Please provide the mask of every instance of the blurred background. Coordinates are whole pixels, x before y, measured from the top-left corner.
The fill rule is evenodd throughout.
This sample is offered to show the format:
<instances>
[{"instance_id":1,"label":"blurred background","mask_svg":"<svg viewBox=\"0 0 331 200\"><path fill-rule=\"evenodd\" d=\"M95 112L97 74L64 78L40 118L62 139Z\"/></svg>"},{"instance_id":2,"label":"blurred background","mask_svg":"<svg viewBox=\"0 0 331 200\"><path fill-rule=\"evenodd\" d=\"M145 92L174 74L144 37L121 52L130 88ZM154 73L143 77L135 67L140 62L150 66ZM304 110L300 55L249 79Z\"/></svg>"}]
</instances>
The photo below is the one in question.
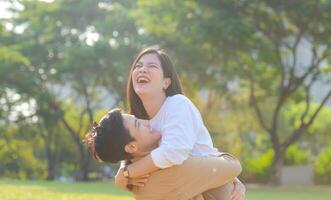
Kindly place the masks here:
<instances>
[{"instance_id":1,"label":"blurred background","mask_svg":"<svg viewBox=\"0 0 331 200\"><path fill-rule=\"evenodd\" d=\"M129 68L136 54L143 48L156 45L166 50L174 62L187 95L198 107L217 147L222 151L231 152L242 161L243 172L240 178L244 183L284 185L293 184L298 185L331 184L331 0L291 0L287 1L271 0L187 0L183 1L167 0L42 0L38 1L0 0L0 177L3 184L19 184L15 180L54 180L63 182L108 180L115 175L118 166L95 162L89 155L82 141L93 120L97 121L110 109L116 107L127 108L125 86Z\"/></svg>"}]
</instances>

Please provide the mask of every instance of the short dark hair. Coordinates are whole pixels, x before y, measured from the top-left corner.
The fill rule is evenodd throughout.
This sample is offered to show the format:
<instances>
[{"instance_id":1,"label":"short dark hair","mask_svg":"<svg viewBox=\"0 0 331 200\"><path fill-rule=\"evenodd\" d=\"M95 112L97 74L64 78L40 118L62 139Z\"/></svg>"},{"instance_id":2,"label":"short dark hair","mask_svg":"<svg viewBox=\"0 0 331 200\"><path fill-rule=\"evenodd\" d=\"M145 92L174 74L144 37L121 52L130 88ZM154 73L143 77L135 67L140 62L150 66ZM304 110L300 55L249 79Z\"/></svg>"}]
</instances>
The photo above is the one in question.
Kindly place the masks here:
<instances>
[{"instance_id":1,"label":"short dark hair","mask_svg":"<svg viewBox=\"0 0 331 200\"><path fill-rule=\"evenodd\" d=\"M141 119L150 119L147 113L141 100L134 90L133 86L132 77L132 73L134 69L136 64L140 59L143 56L147 54L153 54L157 55L157 56L160 61L163 72L165 77L171 79L171 82L169 86L165 91L166 96L172 96L178 94L183 94L182 87L174 66L170 58L164 50L156 48L151 47L141 50L136 57L133 62L128 76L126 93L129 105L130 110L130 114L132 114Z\"/></svg>"},{"instance_id":2,"label":"short dark hair","mask_svg":"<svg viewBox=\"0 0 331 200\"><path fill-rule=\"evenodd\" d=\"M127 160L132 158L132 155L125 151L125 145L135 140L130 134L128 129L124 125L121 109L116 108L108 112L101 120L98 125L95 121L89 132L87 133L84 141L87 146L90 153L95 159L100 160L105 162L116 163L122 160Z\"/></svg>"}]
</instances>

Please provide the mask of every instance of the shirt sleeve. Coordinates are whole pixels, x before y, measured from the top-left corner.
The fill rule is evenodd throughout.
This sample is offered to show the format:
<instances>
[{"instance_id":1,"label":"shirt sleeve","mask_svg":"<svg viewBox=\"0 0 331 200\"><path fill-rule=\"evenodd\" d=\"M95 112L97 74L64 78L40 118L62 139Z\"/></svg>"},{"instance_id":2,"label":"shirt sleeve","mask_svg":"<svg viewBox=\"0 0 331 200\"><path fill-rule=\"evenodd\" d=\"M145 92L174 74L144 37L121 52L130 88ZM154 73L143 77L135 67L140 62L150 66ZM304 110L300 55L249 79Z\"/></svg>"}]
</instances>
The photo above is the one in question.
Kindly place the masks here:
<instances>
[{"instance_id":1,"label":"shirt sleeve","mask_svg":"<svg viewBox=\"0 0 331 200\"><path fill-rule=\"evenodd\" d=\"M152 151L151 154L152 159L155 165L160 168L166 168L170 167L174 165L179 165L183 163L188 157L196 142L197 138L198 131L196 130L198 126L200 114L194 106L188 99L181 98L177 101L171 103L167 108L167 113L164 122L164 127L162 130L162 139L159 147Z\"/></svg>"}]
</instances>

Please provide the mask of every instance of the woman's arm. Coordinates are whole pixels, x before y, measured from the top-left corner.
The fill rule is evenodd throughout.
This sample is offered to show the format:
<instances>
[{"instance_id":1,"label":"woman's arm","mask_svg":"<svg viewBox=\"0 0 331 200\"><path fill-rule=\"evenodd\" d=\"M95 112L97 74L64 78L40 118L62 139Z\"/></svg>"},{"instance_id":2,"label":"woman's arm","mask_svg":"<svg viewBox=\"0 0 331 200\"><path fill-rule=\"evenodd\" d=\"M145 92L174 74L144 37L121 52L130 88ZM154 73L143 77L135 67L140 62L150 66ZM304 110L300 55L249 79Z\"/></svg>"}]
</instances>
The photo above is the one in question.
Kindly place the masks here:
<instances>
[{"instance_id":1,"label":"woman's arm","mask_svg":"<svg viewBox=\"0 0 331 200\"><path fill-rule=\"evenodd\" d=\"M127 190L129 190L127 186L128 184L128 179L123 176L123 170L124 166L122 169L122 167L120 168L119 169L115 177L115 185L116 185L122 189Z\"/></svg>"},{"instance_id":2,"label":"woman's arm","mask_svg":"<svg viewBox=\"0 0 331 200\"><path fill-rule=\"evenodd\" d=\"M182 164L189 156L197 141L198 136L200 128L203 126L203 122L200 116L200 114L195 108L193 104L191 104L187 98L183 96L178 96L172 98L173 101L168 102L166 109L167 111L164 115L164 122L162 126L162 137L161 142L158 148L154 149L151 153L151 157L153 161L156 166L163 169L174 166Z\"/></svg>"},{"instance_id":3,"label":"woman's arm","mask_svg":"<svg viewBox=\"0 0 331 200\"><path fill-rule=\"evenodd\" d=\"M145 156L146 160L144 161L144 158L140 159L143 160L140 164L140 160L135 163L131 164L127 166L127 170L129 171L129 179L125 177L124 178L123 171L126 164L123 161L115 177L115 184L119 187L125 190L129 190L127 186L130 184L136 186L140 186L140 187L145 185L148 179L149 173L156 171L159 168L155 169L153 166L154 166L153 161L149 161L147 157L149 156ZM151 166L152 167L149 167L147 166Z\"/></svg>"},{"instance_id":4,"label":"woman's arm","mask_svg":"<svg viewBox=\"0 0 331 200\"><path fill-rule=\"evenodd\" d=\"M160 198L161 197L165 199L189 199L208 190L219 187L234 180L241 172L241 166L238 160L229 156L223 156L221 157L190 157L181 165L176 166L161 170L151 174L148 181L144 187L140 187L134 194L137 199L151 200Z\"/></svg>"},{"instance_id":5,"label":"woman's arm","mask_svg":"<svg viewBox=\"0 0 331 200\"><path fill-rule=\"evenodd\" d=\"M195 131L196 127L196 113L192 113L192 109L188 103L184 99L180 99L179 105L173 105L178 107L171 112L169 112L165 120L166 123L164 124L161 143L158 148L154 149L150 154L131 164L127 168L129 172L129 178L136 178L156 171L162 169L181 164L188 158L189 154L193 147L196 141L197 136Z\"/></svg>"},{"instance_id":6,"label":"woman's arm","mask_svg":"<svg viewBox=\"0 0 331 200\"><path fill-rule=\"evenodd\" d=\"M156 171L160 169L154 163L152 159L150 154L133 163L129 165L128 165L127 169L129 173L129 177L131 178L135 178L151 173Z\"/></svg>"},{"instance_id":7,"label":"woman's arm","mask_svg":"<svg viewBox=\"0 0 331 200\"><path fill-rule=\"evenodd\" d=\"M128 190L127 186L128 182L128 179L124 177L123 172L124 167L127 165L126 161L121 161L120 166L115 177L115 185L116 185L121 188L125 190Z\"/></svg>"},{"instance_id":8,"label":"woman's arm","mask_svg":"<svg viewBox=\"0 0 331 200\"><path fill-rule=\"evenodd\" d=\"M182 164L189 156L195 144L196 144L199 131L197 129L204 125L199 112L187 98L183 96L179 96L171 102L169 102L166 108L168 112L165 114L164 123L162 129L162 139L158 148L154 149L151 153L133 164L129 165L128 170L130 174L130 177L135 178L158 170L159 169L163 169Z\"/></svg>"}]
</instances>

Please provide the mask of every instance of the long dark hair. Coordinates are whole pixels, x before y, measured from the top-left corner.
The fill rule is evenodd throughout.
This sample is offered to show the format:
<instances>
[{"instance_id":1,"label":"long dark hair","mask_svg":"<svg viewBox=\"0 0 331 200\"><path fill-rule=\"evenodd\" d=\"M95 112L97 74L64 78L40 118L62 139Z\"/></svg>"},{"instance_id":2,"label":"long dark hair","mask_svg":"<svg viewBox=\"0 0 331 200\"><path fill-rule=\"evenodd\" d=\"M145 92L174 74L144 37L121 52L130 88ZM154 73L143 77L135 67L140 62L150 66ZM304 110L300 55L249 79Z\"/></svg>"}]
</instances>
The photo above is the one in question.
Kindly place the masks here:
<instances>
[{"instance_id":1,"label":"long dark hair","mask_svg":"<svg viewBox=\"0 0 331 200\"><path fill-rule=\"evenodd\" d=\"M182 87L175 69L173 64L170 58L169 57L163 50L155 48L146 48L141 51L135 58L128 76L127 87L126 93L129 105L130 111L130 113L141 119L149 119L149 117L145 109L141 100L134 90L132 80L132 73L136 64L140 59L143 55L149 54L153 54L157 55L157 56L160 61L163 72L165 78L169 78L171 79L171 83L167 89L165 91L166 96L172 96L176 94L183 94Z\"/></svg>"}]
</instances>

